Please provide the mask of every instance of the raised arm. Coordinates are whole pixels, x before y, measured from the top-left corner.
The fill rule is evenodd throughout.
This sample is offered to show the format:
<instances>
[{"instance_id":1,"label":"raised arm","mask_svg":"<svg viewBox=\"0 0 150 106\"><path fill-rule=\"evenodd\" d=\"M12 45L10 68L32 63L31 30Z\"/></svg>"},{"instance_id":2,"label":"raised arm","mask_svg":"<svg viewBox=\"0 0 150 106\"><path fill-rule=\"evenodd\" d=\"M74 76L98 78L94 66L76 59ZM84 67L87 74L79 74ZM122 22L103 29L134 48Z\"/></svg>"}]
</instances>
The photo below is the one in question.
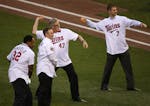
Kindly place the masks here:
<instances>
[{"instance_id":1,"label":"raised arm","mask_svg":"<svg viewBox=\"0 0 150 106\"><path fill-rule=\"evenodd\" d=\"M39 23L40 19L41 20L45 18L42 16L38 16L35 20L32 31L32 34L36 34L36 33Z\"/></svg>"},{"instance_id":2,"label":"raised arm","mask_svg":"<svg viewBox=\"0 0 150 106\"><path fill-rule=\"evenodd\" d=\"M85 24L91 28L101 31L103 31L103 25L102 21L96 22L94 22L88 19L81 17L80 20L82 23L87 23Z\"/></svg>"},{"instance_id":3,"label":"raised arm","mask_svg":"<svg viewBox=\"0 0 150 106\"><path fill-rule=\"evenodd\" d=\"M88 43L87 43L85 39L84 41L84 38L80 35L78 35L78 39L81 43L83 47L84 48L88 48Z\"/></svg>"}]
</instances>

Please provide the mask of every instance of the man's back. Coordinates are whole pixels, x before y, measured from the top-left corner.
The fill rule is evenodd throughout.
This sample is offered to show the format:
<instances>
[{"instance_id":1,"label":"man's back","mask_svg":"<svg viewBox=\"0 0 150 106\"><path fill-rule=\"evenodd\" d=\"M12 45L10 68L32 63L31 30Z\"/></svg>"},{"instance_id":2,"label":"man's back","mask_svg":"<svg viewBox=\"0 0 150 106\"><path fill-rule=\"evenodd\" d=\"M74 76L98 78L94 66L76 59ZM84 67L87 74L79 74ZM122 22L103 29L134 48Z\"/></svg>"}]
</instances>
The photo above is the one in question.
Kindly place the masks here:
<instances>
[{"instance_id":1,"label":"man's back","mask_svg":"<svg viewBox=\"0 0 150 106\"><path fill-rule=\"evenodd\" d=\"M9 76L10 82L14 81L18 78L22 78L27 82L25 83L29 83L28 70L28 66L32 64L34 64L34 53L25 43L21 43L23 44L18 45L14 48L13 49L7 57L7 58L10 62L9 70L9 74L8 72Z\"/></svg>"}]
</instances>

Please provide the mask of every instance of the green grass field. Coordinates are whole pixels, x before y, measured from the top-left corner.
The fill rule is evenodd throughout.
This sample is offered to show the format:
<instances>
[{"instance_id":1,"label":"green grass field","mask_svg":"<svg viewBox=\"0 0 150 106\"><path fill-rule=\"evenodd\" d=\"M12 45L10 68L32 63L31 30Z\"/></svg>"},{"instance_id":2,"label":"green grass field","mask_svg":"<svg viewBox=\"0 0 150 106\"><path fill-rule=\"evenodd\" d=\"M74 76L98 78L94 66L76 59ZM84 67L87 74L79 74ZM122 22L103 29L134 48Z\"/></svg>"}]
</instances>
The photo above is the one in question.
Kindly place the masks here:
<instances>
[{"instance_id":1,"label":"green grass field","mask_svg":"<svg viewBox=\"0 0 150 106\"><path fill-rule=\"evenodd\" d=\"M125 90L126 86L125 76L119 61L115 65L110 81L110 87L114 90L111 92L104 92L100 91L100 84L106 57L105 44L105 40L97 38L84 33L78 32L88 41L89 45L89 49L83 49L79 42L70 42L70 56L74 64L79 80L79 84L80 94L82 98L86 99L89 103L76 103L72 102L70 94L69 83L66 75L63 70L58 70L57 73L58 77L53 80L52 101L52 106L149 106L150 104L150 52L140 49L130 48L130 50L134 72L135 77L136 87L141 89L141 92L128 92ZM0 11L0 37L1 35L0 42L0 106L12 106L13 100L13 96L14 96L12 87L8 80L8 70L9 64L6 58L7 55L14 46L20 43L24 35L31 33L32 27L34 20L28 19L18 16L10 14ZM34 69L34 73L32 77L32 82L30 86L34 96L38 84L38 80ZM37 100L33 99L34 106L37 106ZM37 52L38 41L34 50L36 54ZM44 23L39 26L42 28Z\"/></svg>"}]
</instances>

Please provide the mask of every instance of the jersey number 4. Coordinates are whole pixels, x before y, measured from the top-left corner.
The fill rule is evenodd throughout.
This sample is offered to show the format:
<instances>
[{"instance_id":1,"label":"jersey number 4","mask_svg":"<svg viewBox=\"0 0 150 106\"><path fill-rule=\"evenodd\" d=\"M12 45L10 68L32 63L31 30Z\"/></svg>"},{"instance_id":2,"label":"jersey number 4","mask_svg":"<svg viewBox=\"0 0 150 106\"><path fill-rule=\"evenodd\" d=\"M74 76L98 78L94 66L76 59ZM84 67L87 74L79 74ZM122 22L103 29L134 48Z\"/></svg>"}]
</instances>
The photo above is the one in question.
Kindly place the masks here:
<instances>
[{"instance_id":1,"label":"jersey number 4","mask_svg":"<svg viewBox=\"0 0 150 106\"><path fill-rule=\"evenodd\" d=\"M60 43L59 46L60 48L64 48L65 44L66 43Z\"/></svg>"},{"instance_id":2,"label":"jersey number 4","mask_svg":"<svg viewBox=\"0 0 150 106\"><path fill-rule=\"evenodd\" d=\"M13 60L18 61L19 60L19 56L20 58L22 54L20 51L18 52L14 51Z\"/></svg>"}]
</instances>

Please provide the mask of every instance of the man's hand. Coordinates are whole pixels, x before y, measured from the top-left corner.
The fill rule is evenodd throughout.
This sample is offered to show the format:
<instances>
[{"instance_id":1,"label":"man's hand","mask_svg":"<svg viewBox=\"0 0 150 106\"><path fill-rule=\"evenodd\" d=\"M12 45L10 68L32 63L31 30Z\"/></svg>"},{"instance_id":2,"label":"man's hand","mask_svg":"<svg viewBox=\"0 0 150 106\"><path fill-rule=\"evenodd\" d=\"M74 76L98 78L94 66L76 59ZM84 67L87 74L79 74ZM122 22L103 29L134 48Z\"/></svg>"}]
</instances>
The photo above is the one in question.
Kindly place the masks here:
<instances>
[{"instance_id":1,"label":"man's hand","mask_svg":"<svg viewBox=\"0 0 150 106\"><path fill-rule=\"evenodd\" d=\"M82 43L83 47L84 48L88 48L88 44L84 39L83 41L83 45Z\"/></svg>"},{"instance_id":2,"label":"man's hand","mask_svg":"<svg viewBox=\"0 0 150 106\"><path fill-rule=\"evenodd\" d=\"M85 39L84 41L84 38L80 35L78 35L78 39L82 45L84 49L85 48L88 48L88 43L87 43Z\"/></svg>"},{"instance_id":3,"label":"man's hand","mask_svg":"<svg viewBox=\"0 0 150 106\"><path fill-rule=\"evenodd\" d=\"M140 26L146 28L147 28L147 25L143 23L142 22Z\"/></svg>"},{"instance_id":4,"label":"man's hand","mask_svg":"<svg viewBox=\"0 0 150 106\"><path fill-rule=\"evenodd\" d=\"M39 16L35 19L40 20L44 19L44 16Z\"/></svg>"}]
</instances>

